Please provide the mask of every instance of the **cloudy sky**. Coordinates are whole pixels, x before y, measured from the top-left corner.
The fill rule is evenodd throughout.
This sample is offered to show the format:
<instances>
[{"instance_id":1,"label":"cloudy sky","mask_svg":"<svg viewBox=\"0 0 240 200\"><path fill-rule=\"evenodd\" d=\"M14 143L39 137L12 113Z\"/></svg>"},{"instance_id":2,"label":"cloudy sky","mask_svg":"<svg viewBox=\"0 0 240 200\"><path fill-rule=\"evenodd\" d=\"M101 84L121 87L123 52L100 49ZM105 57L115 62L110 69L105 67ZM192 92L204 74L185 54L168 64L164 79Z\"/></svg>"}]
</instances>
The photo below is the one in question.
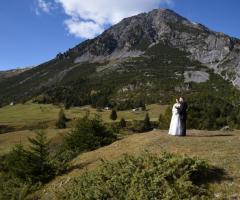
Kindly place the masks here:
<instances>
[{"instance_id":1,"label":"cloudy sky","mask_svg":"<svg viewBox=\"0 0 240 200\"><path fill-rule=\"evenodd\" d=\"M0 5L0 70L2 70L19 67L36 65L52 58L59 52L62 52L86 39L95 37L112 25L119 22L123 18L135 15L142 12L146 12L156 8L168 8L173 10L193 21L202 23L214 30L224 32L230 35L240 38L240 1L238 0L143 0L51 0L1 0Z\"/></svg>"}]
</instances>

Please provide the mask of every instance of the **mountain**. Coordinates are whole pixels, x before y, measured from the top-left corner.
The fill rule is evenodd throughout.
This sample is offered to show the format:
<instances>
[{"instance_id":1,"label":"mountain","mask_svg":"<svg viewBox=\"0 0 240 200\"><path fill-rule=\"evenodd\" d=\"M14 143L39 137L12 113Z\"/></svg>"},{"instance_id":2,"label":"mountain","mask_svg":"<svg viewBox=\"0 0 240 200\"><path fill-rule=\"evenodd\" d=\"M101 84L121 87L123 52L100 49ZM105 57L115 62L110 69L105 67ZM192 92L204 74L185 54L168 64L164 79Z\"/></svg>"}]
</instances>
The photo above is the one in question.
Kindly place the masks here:
<instances>
[{"instance_id":1,"label":"mountain","mask_svg":"<svg viewBox=\"0 0 240 200\"><path fill-rule=\"evenodd\" d=\"M8 70L2 71L0 71L0 81L4 80L17 75L21 73L25 72L25 71L30 69L30 67L26 67L24 68L20 68Z\"/></svg>"},{"instance_id":2,"label":"mountain","mask_svg":"<svg viewBox=\"0 0 240 200\"><path fill-rule=\"evenodd\" d=\"M150 12L124 19L119 23L113 26L97 37L91 40L87 40L64 53L59 53L56 58L24 72L0 82L1 104L5 104L11 101L23 101L32 99L37 102L46 103L56 103L61 102L69 106L91 104L95 106L104 106L110 103L124 102L123 107L132 107L133 101L156 102L166 103L179 94L189 95L195 93L210 93L216 96L229 98L237 96L240 85L240 40L221 33L215 32L200 24L194 23L172 11L167 9L158 9Z\"/></svg>"}]
</instances>

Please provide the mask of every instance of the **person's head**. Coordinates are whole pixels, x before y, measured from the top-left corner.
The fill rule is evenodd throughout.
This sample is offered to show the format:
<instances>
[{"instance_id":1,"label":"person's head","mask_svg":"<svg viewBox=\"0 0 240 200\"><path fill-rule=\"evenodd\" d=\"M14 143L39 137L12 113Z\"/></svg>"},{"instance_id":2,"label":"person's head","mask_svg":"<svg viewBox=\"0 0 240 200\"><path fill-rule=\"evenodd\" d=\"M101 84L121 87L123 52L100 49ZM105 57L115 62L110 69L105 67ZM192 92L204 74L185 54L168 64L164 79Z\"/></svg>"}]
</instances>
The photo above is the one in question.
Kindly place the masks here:
<instances>
[{"instance_id":1,"label":"person's head","mask_svg":"<svg viewBox=\"0 0 240 200\"><path fill-rule=\"evenodd\" d=\"M179 103L179 99L177 97L176 102L177 103Z\"/></svg>"},{"instance_id":2,"label":"person's head","mask_svg":"<svg viewBox=\"0 0 240 200\"><path fill-rule=\"evenodd\" d=\"M180 97L179 100L179 102L184 102L184 98L182 97Z\"/></svg>"}]
</instances>

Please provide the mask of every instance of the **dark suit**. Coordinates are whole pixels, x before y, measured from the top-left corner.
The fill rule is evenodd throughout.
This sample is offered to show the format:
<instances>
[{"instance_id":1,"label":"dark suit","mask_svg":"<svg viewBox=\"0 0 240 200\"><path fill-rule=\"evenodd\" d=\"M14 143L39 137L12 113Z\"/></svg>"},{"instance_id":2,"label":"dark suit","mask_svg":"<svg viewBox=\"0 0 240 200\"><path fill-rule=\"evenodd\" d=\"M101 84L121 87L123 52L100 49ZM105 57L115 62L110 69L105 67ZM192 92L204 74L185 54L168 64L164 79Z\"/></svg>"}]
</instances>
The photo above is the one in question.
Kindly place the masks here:
<instances>
[{"instance_id":1,"label":"dark suit","mask_svg":"<svg viewBox=\"0 0 240 200\"><path fill-rule=\"evenodd\" d=\"M181 102L180 105L181 103L179 110L181 125L181 136L186 136L186 128L187 114L187 110L188 106L186 102Z\"/></svg>"}]
</instances>

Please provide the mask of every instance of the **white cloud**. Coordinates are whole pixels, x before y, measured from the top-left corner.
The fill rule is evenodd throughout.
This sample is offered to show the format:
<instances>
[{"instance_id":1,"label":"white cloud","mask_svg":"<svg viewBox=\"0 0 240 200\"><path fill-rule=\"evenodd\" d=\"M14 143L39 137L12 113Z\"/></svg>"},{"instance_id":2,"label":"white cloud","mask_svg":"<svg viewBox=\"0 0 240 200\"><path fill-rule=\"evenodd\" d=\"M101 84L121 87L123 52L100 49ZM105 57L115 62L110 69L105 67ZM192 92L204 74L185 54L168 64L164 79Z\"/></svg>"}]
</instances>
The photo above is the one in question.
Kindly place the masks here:
<instances>
[{"instance_id":1,"label":"white cloud","mask_svg":"<svg viewBox=\"0 0 240 200\"><path fill-rule=\"evenodd\" d=\"M70 34L75 35L77 37L83 38L87 38L90 39L95 37L96 35L97 34L103 32L103 28L99 25L96 23L89 21L86 22L82 21L76 21L73 19L68 19L70 20L66 20L65 23Z\"/></svg>"},{"instance_id":2,"label":"white cloud","mask_svg":"<svg viewBox=\"0 0 240 200\"><path fill-rule=\"evenodd\" d=\"M36 15L40 15L40 11L44 12L49 14L53 8L53 3L50 1L47 2L47 0L37 0L37 7L35 11Z\"/></svg>"},{"instance_id":3,"label":"white cloud","mask_svg":"<svg viewBox=\"0 0 240 200\"><path fill-rule=\"evenodd\" d=\"M69 31L69 33L75 35L76 37L87 38L91 38L99 34L103 31L106 24L110 24L111 25L117 23L124 18L132 16L140 13L149 11L155 8L159 8L160 4L171 4L173 0L54 0L62 6L65 12L69 17L69 19L65 21L66 26ZM37 0L42 1L44 0Z\"/></svg>"}]
</instances>

